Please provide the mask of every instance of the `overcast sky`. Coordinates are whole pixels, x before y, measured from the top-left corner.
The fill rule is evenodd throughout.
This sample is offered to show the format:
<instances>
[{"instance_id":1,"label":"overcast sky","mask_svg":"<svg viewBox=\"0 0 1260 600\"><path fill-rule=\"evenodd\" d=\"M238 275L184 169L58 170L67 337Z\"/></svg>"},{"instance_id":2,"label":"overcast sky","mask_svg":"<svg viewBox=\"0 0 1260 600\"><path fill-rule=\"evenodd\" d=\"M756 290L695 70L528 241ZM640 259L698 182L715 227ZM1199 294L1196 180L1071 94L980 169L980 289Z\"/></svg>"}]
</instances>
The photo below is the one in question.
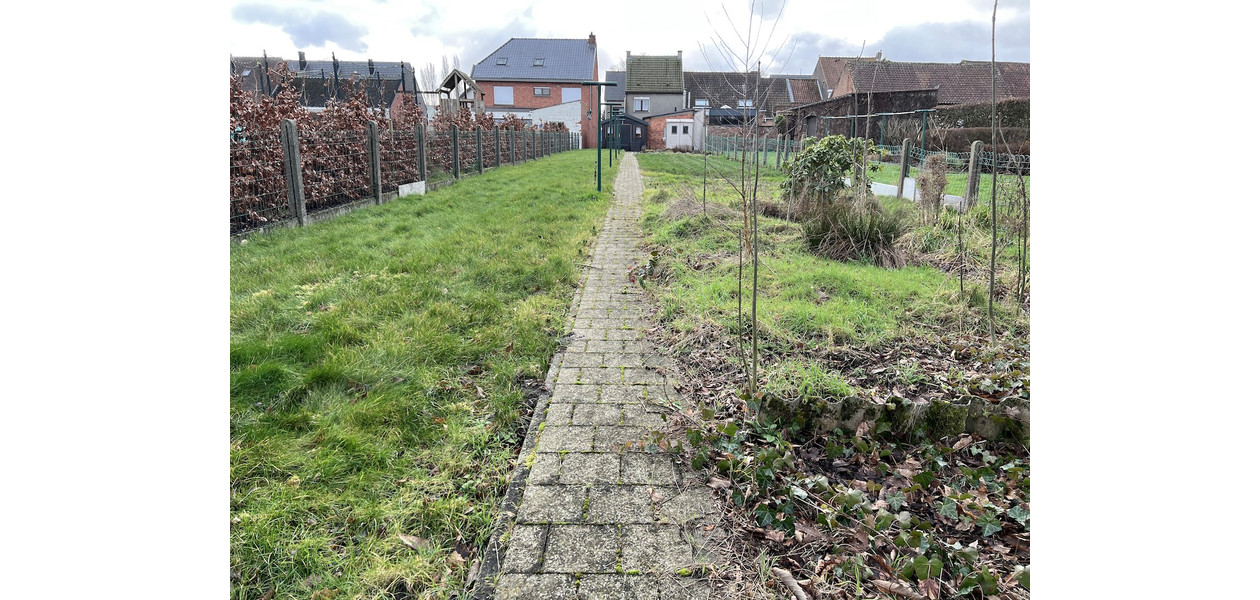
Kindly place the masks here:
<instances>
[{"instance_id":1,"label":"overcast sky","mask_svg":"<svg viewBox=\"0 0 1260 600\"><path fill-rule=\"evenodd\" d=\"M633 3L590 3L571 0L440 0L435 2L392 0L361 0L273 1L239 0L229 5L229 53L238 56L276 55L295 59L299 49L310 59L329 59L334 51L339 59L411 62L418 67L432 61L440 67L442 55L457 56L465 72L512 37L583 38L593 32L597 37L600 73L623 60L627 49L635 54L672 54L682 49L686 70L732 70L745 64L743 39L760 40L747 63L754 67L759 57L766 73L812 73L817 56L870 56L881 50L885 58L900 61L956 62L964 59L989 60L993 3L982 0L897 0L890 2L843 0L773 0L757 3L753 12L746 2L640 0ZM1000 0L997 17L997 60L1029 62L1029 0ZM729 50L718 50L723 43L738 51L733 59Z\"/></svg>"}]
</instances>

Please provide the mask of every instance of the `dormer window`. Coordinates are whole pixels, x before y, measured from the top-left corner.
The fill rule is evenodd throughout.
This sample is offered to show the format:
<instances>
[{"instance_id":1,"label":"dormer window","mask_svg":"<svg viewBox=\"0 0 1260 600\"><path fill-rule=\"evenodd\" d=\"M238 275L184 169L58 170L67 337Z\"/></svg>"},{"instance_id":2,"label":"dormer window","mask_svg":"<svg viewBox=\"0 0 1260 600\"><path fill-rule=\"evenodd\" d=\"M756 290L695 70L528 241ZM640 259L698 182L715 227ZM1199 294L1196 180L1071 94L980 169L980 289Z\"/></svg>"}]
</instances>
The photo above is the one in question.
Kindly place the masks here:
<instances>
[{"instance_id":1,"label":"dormer window","mask_svg":"<svg viewBox=\"0 0 1260 600\"><path fill-rule=\"evenodd\" d=\"M534 59L533 66L537 67L541 67L544 66L544 58L539 57Z\"/></svg>"},{"instance_id":2,"label":"dormer window","mask_svg":"<svg viewBox=\"0 0 1260 600\"><path fill-rule=\"evenodd\" d=\"M499 57L501 58L497 58L496 65L499 66L506 66L508 63L508 58L506 57Z\"/></svg>"},{"instance_id":3,"label":"dormer window","mask_svg":"<svg viewBox=\"0 0 1260 600\"><path fill-rule=\"evenodd\" d=\"M702 99L695 99L694 104L695 107L709 107L710 105L708 99Z\"/></svg>"},{"instance_id":4,"label":"dormer window","mask_svg":"<svg viewBox=\"0 0 1260 600\"><path fill-rule=\"evenodd\" d=\"M743 99L738 101L738 108L752 108L752 101L747 99Z\"/></svg>"}]
</instances>

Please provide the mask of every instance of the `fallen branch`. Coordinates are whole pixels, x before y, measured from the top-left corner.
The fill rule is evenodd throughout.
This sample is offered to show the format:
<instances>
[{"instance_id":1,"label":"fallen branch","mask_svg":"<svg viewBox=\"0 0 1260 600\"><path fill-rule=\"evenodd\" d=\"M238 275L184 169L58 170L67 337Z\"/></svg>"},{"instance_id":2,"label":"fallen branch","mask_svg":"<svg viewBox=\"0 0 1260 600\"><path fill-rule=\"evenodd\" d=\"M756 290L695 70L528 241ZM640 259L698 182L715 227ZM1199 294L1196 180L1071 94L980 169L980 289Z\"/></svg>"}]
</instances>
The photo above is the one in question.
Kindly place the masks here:
<instances>
[{"instance_id":1,"label":"fallen branch","mask_svg":"<svg viewBox=\"0 0 1260 600\"><path fill-rule=\"evenodd\" d=\"M871 583L882 591L886 593L894 594L908 598L912 600L924 600L924 596L915 592L911 589L903 584L881 580L872 580Z\"/></svg>"},{"instance_id":2,"label":"fallen branch","mask_svg":"<svg viewBox=\"0 0 1260 600\"><path fill-rule=\"evenodd\" d=\"M778 577L783 584L788 588L797 600L811 600L810 596L806 594L789 571L776 567L772 567L771 572Z\"/></svg>"}]
</instances>

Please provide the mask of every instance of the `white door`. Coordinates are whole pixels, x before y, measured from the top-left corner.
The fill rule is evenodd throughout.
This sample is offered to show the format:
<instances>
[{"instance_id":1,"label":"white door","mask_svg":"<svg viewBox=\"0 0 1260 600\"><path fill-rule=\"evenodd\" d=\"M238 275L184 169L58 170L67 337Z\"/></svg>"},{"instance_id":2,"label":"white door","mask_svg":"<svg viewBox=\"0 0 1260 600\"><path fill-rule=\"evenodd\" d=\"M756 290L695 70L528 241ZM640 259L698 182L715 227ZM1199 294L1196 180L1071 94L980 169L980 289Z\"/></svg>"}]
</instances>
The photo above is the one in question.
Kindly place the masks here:
<instances>
[{"instance_id":1,"label":"white door","mask_svg":"<svg viewBox=\"0 0 1260 600\"><path fill-rule=\"evenodd\" d=\"M666 149L673 149L683 151L690 151L692 147L693 131L694 124L692 120L674 120L667 120L665 134L665 141Z\"/></svg>"}]
</instances>

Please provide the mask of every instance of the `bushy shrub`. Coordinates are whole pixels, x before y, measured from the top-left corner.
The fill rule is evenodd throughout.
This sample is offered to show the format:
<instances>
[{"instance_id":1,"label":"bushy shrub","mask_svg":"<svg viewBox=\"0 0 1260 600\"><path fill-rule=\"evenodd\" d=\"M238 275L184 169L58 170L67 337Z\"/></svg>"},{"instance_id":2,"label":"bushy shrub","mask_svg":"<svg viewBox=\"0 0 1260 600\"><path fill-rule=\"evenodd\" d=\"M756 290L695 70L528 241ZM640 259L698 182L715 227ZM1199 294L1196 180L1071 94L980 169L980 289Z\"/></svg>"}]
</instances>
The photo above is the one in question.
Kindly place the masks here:
<instances>
[{"instance_id":1,"label":"bushy shrub","mask_svg":"<svg viewBox=\"0 0 1260 600\"><path fill-rule=\"evenodd\" d=\"M902 267L907 258L896 242L910 229L911 219L904 209L886 208L871 196L864 200L848 190L832 202L816 204L804 214L803 227L805 242L810 250L824 257L836 260L868 260L874 264L886 267Z\"/></svg>"}]
</instances>

